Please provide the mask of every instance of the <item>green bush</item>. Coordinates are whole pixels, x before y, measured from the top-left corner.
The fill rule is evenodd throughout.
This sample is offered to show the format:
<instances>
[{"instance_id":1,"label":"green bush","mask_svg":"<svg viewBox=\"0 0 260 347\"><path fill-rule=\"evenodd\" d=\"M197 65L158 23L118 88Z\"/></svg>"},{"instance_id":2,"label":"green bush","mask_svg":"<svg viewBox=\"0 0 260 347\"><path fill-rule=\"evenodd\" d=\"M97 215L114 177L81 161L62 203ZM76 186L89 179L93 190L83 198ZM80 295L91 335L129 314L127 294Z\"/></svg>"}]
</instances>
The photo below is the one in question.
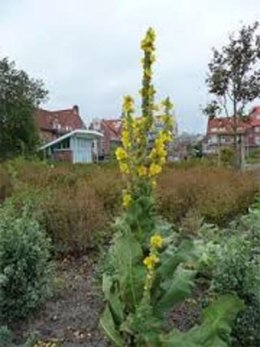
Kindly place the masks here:
<instances>
[{"instance_id":1,"label":"green bush","mask_svg":"<svg viewBox=\"0 0 260 347\"><path fill-rule=\"evenodd\" d=\"M6 205L0 209L0 237L1 241L0 246L0 318L13 319L25 317L34 309L43 302L50 293L50 289L52 269L49 252L50 244L42 231L38 222L32 218L26 208L18 214L11 205Z\"/></svg>"},{"instance_id":2,"label":"green bush","mask_svg":"<svg viewBox=\"0 0 260 347\"><path fill-rule=\"evenodd\" d=\"M231 293L235 293L246 303L246 308L237 318L233 331L233 342L232 346L237 347L256 347L260 345L260 255L259 251L260 229L260 210L259 207L252 210L248 215L244 217L237 223L233 223L228 231L228 236L224 237L221 243L221 246L216 254L215 263L215 267L213 273L213 287L216 292L222 294Z\"/></svg>"},{"instance_id":3,"label":"green bush","mask_svg":"<svg viewBox=\"0 0 260 347\"><path fill-rule=\"evenodd\" d=\"M235 152L233 148L227 147L225 147L221 149L220 154L220 160L223 166L233 167L235 162Z\"/></svg>"},{"instance_id":4,"label":"green bush","mask_svg":"<svg viewBox=\"0 0 260 347\"><path fill-rule=\"evenodd\" d=\"M0 326L0 346L3 347L8 347L12 346L12 334L10 330L9 330L7 326Z\"/></svg>"}]
</instances>

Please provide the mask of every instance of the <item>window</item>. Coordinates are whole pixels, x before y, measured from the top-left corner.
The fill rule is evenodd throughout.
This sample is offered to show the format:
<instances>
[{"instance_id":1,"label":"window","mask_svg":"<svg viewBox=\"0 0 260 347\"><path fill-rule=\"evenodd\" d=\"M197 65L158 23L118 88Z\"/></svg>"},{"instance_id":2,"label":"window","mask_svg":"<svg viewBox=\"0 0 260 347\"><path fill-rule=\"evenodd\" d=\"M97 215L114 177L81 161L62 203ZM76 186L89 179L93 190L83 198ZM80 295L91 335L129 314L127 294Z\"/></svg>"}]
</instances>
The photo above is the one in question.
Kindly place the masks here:
<instances>
[{"instance_id":1,"label":"window","mask_svg":"<svg viewBox=\"0 0 260 347\"><path fill-rule=\"evenodd\" d=\"M213 144L216 144L218 141L217 135L211 135L209 139L209 142Z\"/></svg>"},{"instance_id":2,"label":"window","mask_svg":"<svg viewBox=\"0 0 260 347\"><path fill-rule=\"evenodd\" d=\"M67 138L57 144L56 148L59 149L66 149L70 148L70 138Z\"/></svg>"}]
</instances>

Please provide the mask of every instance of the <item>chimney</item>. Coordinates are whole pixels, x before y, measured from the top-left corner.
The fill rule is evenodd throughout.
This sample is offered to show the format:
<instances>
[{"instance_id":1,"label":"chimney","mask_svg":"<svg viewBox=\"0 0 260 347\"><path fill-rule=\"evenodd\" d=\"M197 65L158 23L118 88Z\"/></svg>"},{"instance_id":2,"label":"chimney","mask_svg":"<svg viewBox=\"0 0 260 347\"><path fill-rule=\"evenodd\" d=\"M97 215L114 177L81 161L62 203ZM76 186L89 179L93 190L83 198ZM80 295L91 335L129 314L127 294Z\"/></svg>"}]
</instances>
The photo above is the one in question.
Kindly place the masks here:
<instances>
[{"instance_id":1,"label":"chimney","mask_svg":"<svg viewBox=\"0 0 260 347\"><path fill-rule=\"evenodd\" d=\"M79 115L79 107L76 105L74 105L73 108L74 113L78 115Z\"/></svg>"}]
</instances>

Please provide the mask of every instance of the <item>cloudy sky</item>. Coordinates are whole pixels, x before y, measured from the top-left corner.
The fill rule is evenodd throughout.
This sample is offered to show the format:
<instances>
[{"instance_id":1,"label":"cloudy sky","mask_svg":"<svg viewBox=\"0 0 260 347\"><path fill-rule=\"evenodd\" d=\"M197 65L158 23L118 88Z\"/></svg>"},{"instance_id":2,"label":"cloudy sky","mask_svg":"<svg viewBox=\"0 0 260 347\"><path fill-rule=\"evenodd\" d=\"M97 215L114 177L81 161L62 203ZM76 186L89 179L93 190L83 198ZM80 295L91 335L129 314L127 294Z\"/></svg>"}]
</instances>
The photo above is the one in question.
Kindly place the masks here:
<instances>
[{"instance_id":1,"label":"cloudy sky","mask_svg":"<svg viewBox=\"0 0 260 347\"><path fill-rule=\"evenodd\" d=\"M260 0L183 0L179 1L173 0L0 0L0 58L7 56L16 62L18 67L24 69L33 77L43 79L49 92L49 101L43 106L50 109L70 107L75 104L79 105L81 113L87 123L93 118L115 118L120 115L122 96L130 93L138 99L141 78L139 41L148 27L153 26L157 32L157 62L155 68L155 84L158 91L158 98L169 96L174 100L177 119L181 131L203 132L205 128L205 118L201 112L201 108L209 99L204 82L207 70L207 64L210 59L212 46L221 47L225 42L229 33L237 29L242 24L250 23L260 18Z\"/></svg>"}]
</instances>

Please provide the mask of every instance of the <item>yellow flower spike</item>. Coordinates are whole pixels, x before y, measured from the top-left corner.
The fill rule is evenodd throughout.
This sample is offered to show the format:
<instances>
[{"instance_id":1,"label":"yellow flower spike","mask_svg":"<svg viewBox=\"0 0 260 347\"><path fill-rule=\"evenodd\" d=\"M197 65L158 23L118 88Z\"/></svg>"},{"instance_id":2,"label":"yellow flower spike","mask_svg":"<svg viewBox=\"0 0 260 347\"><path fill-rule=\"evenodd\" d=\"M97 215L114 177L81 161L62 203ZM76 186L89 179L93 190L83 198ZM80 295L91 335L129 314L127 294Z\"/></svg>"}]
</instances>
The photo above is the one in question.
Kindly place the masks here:
<instances>
[{"instance_id":1,"label":"yellow flower spike","mask_svg":"<svg viewBox=\"0 0 260 347\"><path fill-rule=\"evenodd\" d=\"M117 151L115 152L117 160L119 161L123 160L127 158L127 154L125 150L121 147L119 147L115 150Z\"/></svg>"},{"instance_id":2,"label":"yellow flower spike","mask_svg":"<svg viewBox=\"0 0 260 347\"><path fill-rule=\"evenodd\" d=\"M130 142L130 136L128 132L129 131L123 130L122 133L122 142L124 146L125 147L129 147L131 143Z\"/></svg>"},{"instance_id":3,"label":"yellow flower spike","mask_svg":"<svg viewBox=\"0 0 260 347\"><path fill-rule=\"evenodd\" d=\"M142 177L147 175L147 168L146 167L142 165L143 166L139 166L137 170L139 176Z\"/></svg>"},{"instance_id":4,"label":"yellow flower spike","mask_svg":"<svg viewBox=\"0 0 260 347\"><path fill-rule=\"evenodd\" d=\"M162 171L162 167L160 165L153 163L152 163L149 169L149 176L153 176L157 175Z\"/></svg>"},{"instance_id":5,"label":"yellow flower spike","mask_svg":"<svg viewBox=\"0 0 260 347\"><path fill-rule=\"evenodd\" d=\"M128 113L130 113L134 112L134 99L130 96L128 95L124 97L123 106L124 111Z\"/></svg>"},{"instance_id":6,"label":"yellow flower spike","mask_svg":"<svg viewBox=\"0 0 260 347\"><path fill-rule=\"evenodd\" d=\"M129 193L125 193L123 196L123 207L128 208L130 205L132 201L132 198L130 194Z\"/></svg>"},{"instance_id":7,"label":"yellow flower spike","mask_svg":"<svg viewBox=\"0 0 260 347\"><path fill-rule=\"evenodd\" d=\"M150 254L150 255L146 257L143 261L144 265L149 269L147 270L152 270L154 268L157 263L159 263L159 259L156 255L152 254Z\"/></svg>"},{"instance_id":8,"label":"yellow flower spike","mask_svg":"<svg viewBox=\"0 0 260 347\"><path fill-rule=\"evenodd\" d=\"M119 166L120 172L124 174L129 174L130 172L130 170L127 164L125 163L121 163L120 161Z\"/></svg>"},{"instance_id":9,"label":"yellow flower spike","mask_svg":"<svg viewBox=\"0 0 260 347\"><path fill-rule=\"evenodd\" d=\"M163 243L163 239L160 235L156 234L158 235L153 235L150 239L150 246L155 248L158 249L162 247Z\"/></svg>"}]
</instances>

